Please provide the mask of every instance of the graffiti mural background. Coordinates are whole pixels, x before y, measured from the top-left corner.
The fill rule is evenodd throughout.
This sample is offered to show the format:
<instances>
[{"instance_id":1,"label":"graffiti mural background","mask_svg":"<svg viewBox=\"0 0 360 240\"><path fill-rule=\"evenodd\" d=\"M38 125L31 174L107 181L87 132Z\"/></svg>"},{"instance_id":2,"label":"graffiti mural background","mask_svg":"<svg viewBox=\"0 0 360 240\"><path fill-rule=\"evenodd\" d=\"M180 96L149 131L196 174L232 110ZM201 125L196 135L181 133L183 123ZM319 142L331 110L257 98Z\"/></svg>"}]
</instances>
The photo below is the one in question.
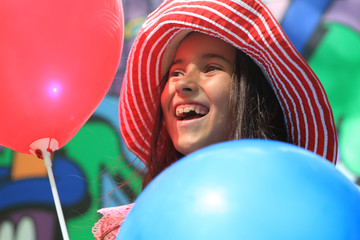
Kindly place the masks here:
<instances>
[{"instance_id":1,"label":"graffiti mural background","mask_svg":"<svg viewBox=\"0 0 360 240\"><path fill-rule=\"evenodd\" d=\"M145 166L139 161L125 148L118 127L118 98L127 56L134 38L147 15L160 4L161 0L123 0L125 19L125 38L123 54L115 79L108 94L94 114L74 138L64 147L55 153L53 169L71 239L92 239L91 229L98 217L96 209L130 203L141 190L141 181ZM328 94L332 106L339 135L341 155L338 166L352 181L359 182L360 172L360 82L360 2L356 0L287 0L269 0L265 2L272 10L295 46L309 63L321 80ZM18 153L6 148L0 147L0 240L25 239L36 239L41 240L62 239L45 167L42 161L32 156Z\"/></svg>"}]
</instances>

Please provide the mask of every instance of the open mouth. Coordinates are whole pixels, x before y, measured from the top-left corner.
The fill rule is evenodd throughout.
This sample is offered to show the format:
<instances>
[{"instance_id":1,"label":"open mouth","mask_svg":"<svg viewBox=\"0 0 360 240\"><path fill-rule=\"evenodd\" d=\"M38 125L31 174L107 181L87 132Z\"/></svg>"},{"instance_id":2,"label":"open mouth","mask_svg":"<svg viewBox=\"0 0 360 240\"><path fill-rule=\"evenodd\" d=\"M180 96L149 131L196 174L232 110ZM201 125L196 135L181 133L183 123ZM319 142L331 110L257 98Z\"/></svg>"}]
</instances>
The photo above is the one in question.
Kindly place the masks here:
<instances>
[{"instance_id":1,"label":"open mouth","mask_svg":"<svg viewBox=\"0 0 360 240\"><path fill-rule=\"evenodd\" d=\"M177 120L182 121L197 119L205 116L209 111L210 110L206 107L201 105L195 104L187 104L185 105L180 105L176 107L176 116Z\"/></svg>"}]
</instances>

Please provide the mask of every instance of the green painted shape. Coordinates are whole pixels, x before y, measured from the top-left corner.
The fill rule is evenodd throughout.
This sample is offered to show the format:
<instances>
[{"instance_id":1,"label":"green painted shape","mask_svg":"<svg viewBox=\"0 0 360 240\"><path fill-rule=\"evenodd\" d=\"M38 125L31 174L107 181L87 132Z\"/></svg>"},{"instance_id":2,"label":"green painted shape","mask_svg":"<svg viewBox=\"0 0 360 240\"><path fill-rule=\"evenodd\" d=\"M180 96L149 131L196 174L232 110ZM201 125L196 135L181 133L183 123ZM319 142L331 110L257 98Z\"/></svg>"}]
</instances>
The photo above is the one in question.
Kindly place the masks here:
<instances>
[{"instance_id":1,"label":"green painted shape","mask_svg":"<svg viewBox=\"0 0 360 240\"><path fill-rule=\"evenodd\" d=\"M329 29L312 56L309 60L310 65L321 81L327 94L333 110L336 125L339 130L339 142L341 158L348 169L356 175L360 176L360 130L358 126L360 125L360 34L347 26L335 23L325 23L324 27Z\"/></svg>"},{"instance_id":2,"label":"green painted shape","mask_svg":"<svg viewBox=\"0 0 360 240\"><path fill-rule=\"evenodd\" d=\"M341 143L341 148L342 158L346 166L356 175L360 176L360 114L356 116L347 116L342 123L341 132L339 139Z\"/></svg>"},{"instance_id":3,"label":"green painted shape","mask_svg":"<svg viewBox=\"0 0 360 240\"><path fill-rule=\"evenodd\" d=\"M99 216L96 212L101 206L100 198L102 197L100 189L101 181L100 175L105 173L101 173L101 166L106 166L106 169L114 175L120 174L124 180L130 179L129 184L130 188L138 193L139 193L142 180L139 175L134 175L133 168L127 167L127 163L123 158L121 152L119 136L117 132L109 125L104 122L98 121L88 121L78 133L64 148L67 157L75 162L82 170L85 174L86 181L88 182L89 193L92 199L90 207L88 211L76 218L72 218L67 221L69 231L70 239L93 239L91 229L96 221L98 220Z\"/></svg>"},{"instance_id":4,"label":"green painted shape","mask_svg":"<svg viewBox=\"0 0 360 240\"><path fill-rule=\"evenodd\" d=\"M13 152L12 150L7 148L3 148L1 152L0 153L0 167L11 167L13 158Z\"/></svg>"}]
</instances>

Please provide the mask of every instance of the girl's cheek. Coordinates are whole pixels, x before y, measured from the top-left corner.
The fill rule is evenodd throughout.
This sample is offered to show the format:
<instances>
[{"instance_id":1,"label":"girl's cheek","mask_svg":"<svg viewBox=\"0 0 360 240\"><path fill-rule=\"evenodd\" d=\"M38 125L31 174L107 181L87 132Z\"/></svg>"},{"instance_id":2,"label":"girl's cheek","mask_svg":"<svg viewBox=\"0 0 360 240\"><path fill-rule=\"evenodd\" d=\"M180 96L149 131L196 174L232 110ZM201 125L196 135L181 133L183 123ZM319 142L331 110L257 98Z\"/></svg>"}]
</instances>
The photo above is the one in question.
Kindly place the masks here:
<instances>
[{"instance_id":1,"label":"girl's cheek","mask_svg":"<svg viewBox=\"0 0 360 240\"><path fill-rule=\"evenodd\" d=\"M168 109L169 101L170 103L171 93L169 85L169 81L165 86L161 95L161 104L163 112L167 110Z\"/></svg>"}]
</instances>

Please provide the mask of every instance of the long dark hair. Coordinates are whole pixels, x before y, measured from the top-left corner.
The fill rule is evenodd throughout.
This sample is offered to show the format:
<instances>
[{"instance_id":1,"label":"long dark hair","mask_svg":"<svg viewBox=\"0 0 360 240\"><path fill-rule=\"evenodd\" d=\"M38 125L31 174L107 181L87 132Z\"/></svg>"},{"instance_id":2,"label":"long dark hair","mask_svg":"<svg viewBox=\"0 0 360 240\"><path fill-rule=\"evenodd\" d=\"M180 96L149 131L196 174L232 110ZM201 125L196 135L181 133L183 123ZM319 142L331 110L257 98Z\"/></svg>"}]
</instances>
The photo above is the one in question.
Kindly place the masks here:
<instances>
[{"instance_id":1,"label":"long dark hair","mask_svg":"<svg viewBox=\"0 0 360 240\"><path fill-rule=\"evenodd\" d=\"M287 141L287 134L282 111L278 100L271 86L260 68L251 58L241 51L237 50L236 57L235 68L230 96L230 113L231 123L228 132L228 140L256 138L265 139L270 139L282 141ZM159 95L155 121L152 132L150 149L150 153L146 163L148 170L143 182L143 188L163 170L183 156L183 155L176 150L165 128ZM168 79L168 75L166 75L158 86L161 92L164 88Z\"/></svg>"}]
</instances>

